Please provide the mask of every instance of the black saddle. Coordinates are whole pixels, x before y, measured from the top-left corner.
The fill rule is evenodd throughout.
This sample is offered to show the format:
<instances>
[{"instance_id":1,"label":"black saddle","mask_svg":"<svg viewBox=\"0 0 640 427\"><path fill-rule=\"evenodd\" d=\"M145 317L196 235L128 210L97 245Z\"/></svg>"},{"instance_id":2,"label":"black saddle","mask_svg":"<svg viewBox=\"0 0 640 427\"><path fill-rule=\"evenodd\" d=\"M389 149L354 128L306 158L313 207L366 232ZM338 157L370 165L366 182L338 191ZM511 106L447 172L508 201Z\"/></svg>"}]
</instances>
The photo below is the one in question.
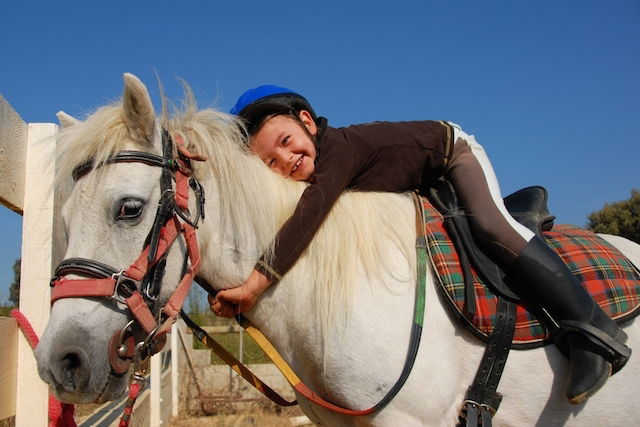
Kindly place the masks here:
<instances>
[{"instance_id":1,"label":"black saddle","mask_svg":"<svg viewBox=\"0 0 640 427\"><path fill-rule=\"evenodd\" d=\"M483 250L473 238L466 214L459 205L452 183L443 179L438 181L430 190L430 199L434 205L444 217L445 224L450 233L454 244L459 254L465 278L466 300L466 307L472 315L475 310L475 303L473 293L473 280L470 269L470 263L474 266L483 283L495 293L514 301L521 300L510 288L506 280L506 274ZM520 223L542 238L542 232L551 230L555 217L549 214L547 204L548 196L546 188L539 186L531 186L519 190L504 198L504 204L512 216Z\"/></svg>"}]
</instances>

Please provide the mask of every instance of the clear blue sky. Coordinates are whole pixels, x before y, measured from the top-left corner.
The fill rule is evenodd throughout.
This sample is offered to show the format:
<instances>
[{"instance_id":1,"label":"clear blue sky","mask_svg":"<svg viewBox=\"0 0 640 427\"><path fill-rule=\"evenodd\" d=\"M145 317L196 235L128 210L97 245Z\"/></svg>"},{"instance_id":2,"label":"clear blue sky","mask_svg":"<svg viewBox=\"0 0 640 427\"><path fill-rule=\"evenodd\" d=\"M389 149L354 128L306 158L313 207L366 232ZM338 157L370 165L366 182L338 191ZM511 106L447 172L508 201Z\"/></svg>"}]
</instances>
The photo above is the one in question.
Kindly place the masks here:
<instances>
[{"instance_id":1,"label":"clear blue sky","mask_svg":"<svg viewBox=\"0 0 640 427\"><path fill-rule=\"evenodd\" d=\"M132 72L146 82L157 102L156 72L171 98L180 98L179 77L190 83L200 104L228 110L243 90L266 82L301 91L334 126L377 120L446 119L460 124L484 145L492 160L505 195L523 186L544 185L550 190L550 208L560 222L586 225L588 214L608 203L629 198L631 188L640 187L638 125L640 121L640 4L637 0L507 1L429 1L425 0L367 1L127 1L3 1L0 31L0 92L27 122L55 122L55 112L62 110L79 117L120 96L123 72ZM0 302L6 299L12 277L11 266L20 253L21 223L17 214L0 209Z\"/></svg>"}]
</instances>

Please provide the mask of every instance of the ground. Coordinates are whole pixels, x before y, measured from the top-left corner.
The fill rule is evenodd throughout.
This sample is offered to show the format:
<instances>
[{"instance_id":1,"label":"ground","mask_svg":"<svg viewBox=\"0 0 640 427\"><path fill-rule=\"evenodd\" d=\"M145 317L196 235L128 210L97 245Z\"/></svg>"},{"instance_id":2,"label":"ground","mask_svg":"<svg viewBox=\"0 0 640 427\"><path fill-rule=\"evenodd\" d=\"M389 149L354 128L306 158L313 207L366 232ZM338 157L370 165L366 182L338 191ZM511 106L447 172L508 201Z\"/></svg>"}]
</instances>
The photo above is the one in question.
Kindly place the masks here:
<instances>
[{"instance_id":1,"label":"ground","mask_svg":"<svg viewBox=\"0 0 640 427\"><path fill-rule=\"evenodd\" d=\"M260 408L246 408L245 410L234 413L197 417L178 418L173 420L169 423L169 427L209 427L213 426L220 427L243 427L247 426L270 427L292 427L291 419L303 415L302 411L297 407L283 409L278 414L271 411L266 411Z\"/></svg>"}]
</instances>

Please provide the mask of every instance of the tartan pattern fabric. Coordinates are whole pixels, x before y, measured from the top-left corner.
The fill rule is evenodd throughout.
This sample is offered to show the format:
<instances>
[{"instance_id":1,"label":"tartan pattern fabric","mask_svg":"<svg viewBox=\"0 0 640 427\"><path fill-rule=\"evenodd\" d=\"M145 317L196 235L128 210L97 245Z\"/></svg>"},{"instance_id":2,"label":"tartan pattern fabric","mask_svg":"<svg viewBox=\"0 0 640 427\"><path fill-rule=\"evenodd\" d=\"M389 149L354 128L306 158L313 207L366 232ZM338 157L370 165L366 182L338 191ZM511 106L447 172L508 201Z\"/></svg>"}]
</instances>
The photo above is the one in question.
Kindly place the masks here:
<instances>
[{"instance_id":1,"label":"tartan pattern fabric","mask_svg":"<svg viewBox=\"0 0 640 427\"><path fill-rule=\"evenodd\" d=\"M638 314L640 302L640 274L632 264L613 246L592 232L568 225L560 225L545 233L546 241L558 254L589 291L595 300L609 316L617 320L627 319ZM444 294L450 304L476 334L486 337L493 331L497 301L497 297L484 285L472 266L476 299L474 316L465 311L465 294L463 273L457 254L441 215L426 198L422 198L425 215L425 226L430 258ZM549 333L537 317L522 305L518 303L515 332L513 340L514 347L528 348L543 344L549 337Z\"/></svg>"}]
</instances>

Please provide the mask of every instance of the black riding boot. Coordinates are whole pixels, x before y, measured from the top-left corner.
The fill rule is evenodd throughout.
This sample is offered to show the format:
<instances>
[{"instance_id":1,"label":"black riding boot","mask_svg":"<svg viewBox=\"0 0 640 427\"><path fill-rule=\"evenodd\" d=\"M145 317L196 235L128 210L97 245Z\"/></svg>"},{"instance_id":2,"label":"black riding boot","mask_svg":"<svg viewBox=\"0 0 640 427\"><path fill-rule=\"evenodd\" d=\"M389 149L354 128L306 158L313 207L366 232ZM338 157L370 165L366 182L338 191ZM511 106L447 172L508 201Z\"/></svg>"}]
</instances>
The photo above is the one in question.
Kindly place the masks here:
<instances>
[{"instance_id":1,"label":"black riding boot","mask_svg":"<svg viewBox=\"0 0 640 427\"><path fill-rule=\"evenodd\" d=\"M559 257L543 240L536 236L527 245L515 261L515 270L520 284L524 287L524 291L533 298L535 302L545 309L560 327L562 336L566 338L571 364L566 390L567 397L571 403L579 403L585 401L605 383L609 376L621 369L630 357L631 350L624 345L627 336L608 315L604 313Z\"/></svg>"}]
</instances>

